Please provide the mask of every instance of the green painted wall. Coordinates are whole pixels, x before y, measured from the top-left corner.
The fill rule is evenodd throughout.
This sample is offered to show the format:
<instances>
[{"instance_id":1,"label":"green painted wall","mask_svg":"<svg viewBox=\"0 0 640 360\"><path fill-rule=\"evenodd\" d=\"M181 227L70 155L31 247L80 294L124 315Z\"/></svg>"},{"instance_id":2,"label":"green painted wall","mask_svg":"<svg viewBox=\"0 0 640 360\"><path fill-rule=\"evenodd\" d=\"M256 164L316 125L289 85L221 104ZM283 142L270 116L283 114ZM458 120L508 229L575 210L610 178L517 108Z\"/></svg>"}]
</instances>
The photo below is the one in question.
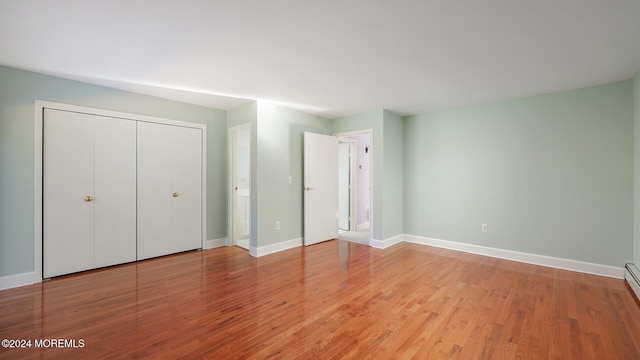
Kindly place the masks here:
<instances>
[{"instance_id":1,"label":"green painted wall","mask_svg":"<svg viewBox=\"0 0 640 360\"><path fill-rule=\"evenodd\" d=\"M329 120L300 112L266 102L258 101L257 106L257 136L256 169L255 175L256 181L257 211L255 232L252 230L252 245L260 247L303 237L303 155L303 132L312 132L324 134L329 134ZM275 221L280 221L281 225L280 231L275 229ZM288 178L291 174L293 184L288 184ZM253 245L253 239L254 233L258 237Z\"/></svg>"},{"instance_id":2,"label":"green painted wall","mask_svg":"<svg viewBox=\"0 0 640 360\"><path fill-rule=\"evenodd\" d=\"M431 112L405 118L404 231L408 234L608 265L621 266L632 258L633 204L633 92L631 80L607 85L489 104ZM488 224L488 233L481 233L482 223Z\"/></svg>"},{"instance_id":3,"label":"green painted wall","mask_svg":"<svg viewBox=\"0 0 640 360\"><path fill-rule=\"evenodd\" d=\"M249 103L229 110L227 110L226 120L228 129L229 128L249 123L255 125L257 118L257 103L253 101Z\"/></svg>"},{"instance_id":4,"label":"green painted wall","mask_svg":"<svg viewBox=\"0 0 640 360\"><path fill-rule=\"evenodd\" d=\"M634 124L634 216L633 225L634 229L633 252L633 262L640 268L640 71L635 77L633 81Z\"/></svg>"},{"instance_id":5,"label":"green painted wall","mask_svg":"<svg viewBox=\"0 0 640 360\"><path fill-rule=\"evenodd\" d=\"M38 99L208 124L208 239L226 237L227 127L252 122L252 217L252 246L259 247L303 237L303 192L302 133L307 131L329 134L372 129L373 179L373 238L383 241L402 233L616 266L632 260L640 262L640 157L640 146L632 146L640 141L640 74L633 80L595 87L496 103L437 111L404 118L385 110L330 120L306 114L265 102L253 102L228 112L137 94L0 66L0 194L0 277L33 271L33 226L34 100ZM489 224L489 233L480 232L481 223ZM275 230L275 221L281 221L281 230ZM287 184L291 174L294 184Z\"/></svg>"},{"instance_id":6,"label":"green painted wall","mask_svg":"<svg viewBox=\"0 0 640 360\"><path fill-rule=\"evenodd\" d=\"M0 277L33 271L34 205L34 103L36 99L52 101L111 110L207 124L208 130L207 217L208 240L226 237L226 197L225 192L226 176L225 172L226 156L226 115L224 111L151 97L6 67L0 66L0 195L0 272Z\"/></svg>"},{"instance_id":7,"label":"green painted wall","mask_svg":"<svg viewBox=\"0 0 640 360\"><path fill-rule=\"evenodd\" d=\"M383 229L383 235L382 239L387 239L404 233L403 228L404 215L403 210L404 182L404 162L403 119L399 116L389 111L385 110L383 113L383 136L384 140L383 145L383 182L382 186L383 192L383 217L382 221Z\"/></svg>"}]
</instances>

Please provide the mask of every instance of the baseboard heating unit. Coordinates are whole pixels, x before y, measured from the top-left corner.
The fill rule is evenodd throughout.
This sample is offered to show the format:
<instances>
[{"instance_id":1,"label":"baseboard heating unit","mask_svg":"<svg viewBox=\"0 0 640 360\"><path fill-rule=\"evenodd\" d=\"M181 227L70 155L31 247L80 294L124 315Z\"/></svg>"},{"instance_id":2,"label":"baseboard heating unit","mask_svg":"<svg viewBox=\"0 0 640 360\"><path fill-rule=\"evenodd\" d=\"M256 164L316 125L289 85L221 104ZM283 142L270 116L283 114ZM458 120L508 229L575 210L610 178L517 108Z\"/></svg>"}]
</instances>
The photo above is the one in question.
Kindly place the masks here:
<instances>
[{"instance_id":1,"label":"baseboard heating unit","mask_svg":"<svg viewBox=\"0 0 640 360\"><path fill-rule=\"evenodd\" d=\"M625 266L625 278L627 282L631 288L634 292L638 300L640 300L640 270L632 263L627 263Z\"/></svg>"}]
</instances>

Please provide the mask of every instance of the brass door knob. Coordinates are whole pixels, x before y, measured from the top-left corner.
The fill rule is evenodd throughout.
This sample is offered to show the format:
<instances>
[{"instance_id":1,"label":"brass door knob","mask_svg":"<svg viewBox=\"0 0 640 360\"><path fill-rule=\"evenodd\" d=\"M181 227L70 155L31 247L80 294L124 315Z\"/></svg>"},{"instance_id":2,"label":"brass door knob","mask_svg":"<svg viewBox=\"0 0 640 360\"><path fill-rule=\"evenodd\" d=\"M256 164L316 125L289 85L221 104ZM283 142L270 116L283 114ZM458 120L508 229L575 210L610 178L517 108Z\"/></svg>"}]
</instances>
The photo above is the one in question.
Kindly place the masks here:
<instances>
[{"instance_id":1,"label":"brass door knob","mask_svg":"<svg viewBox=\"0 0 640 360\"><path fill-rule=\"evenodd\" d=\"M85 201L89 202L93 201L93 197L91 196L86 196L85 199Z\"/></svg>"},{"instance_id":2,"label":"brass door knob","mask_svg":"<svg viewBox=\"0 0 640 360\"><path fill-rule=\"evenodd\" d=\"M179 193L175 192L171 195L174 197L178 197L179 195Z\"/></svg>"}]
</instances>

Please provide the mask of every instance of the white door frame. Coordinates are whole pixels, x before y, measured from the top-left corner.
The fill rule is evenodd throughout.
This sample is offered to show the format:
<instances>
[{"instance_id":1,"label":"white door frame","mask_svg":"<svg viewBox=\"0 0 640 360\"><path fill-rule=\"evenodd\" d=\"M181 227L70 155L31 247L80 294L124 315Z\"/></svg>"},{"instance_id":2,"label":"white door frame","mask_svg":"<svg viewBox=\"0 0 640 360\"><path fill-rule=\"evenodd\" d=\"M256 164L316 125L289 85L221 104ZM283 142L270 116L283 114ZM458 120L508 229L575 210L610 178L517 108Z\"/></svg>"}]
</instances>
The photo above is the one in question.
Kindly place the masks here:
<instances>
[{"instance_id":1,"label":"white door frame","mask_svg":"<svg viewBox=\"0 0 640 360\"><path fill-rule=\"evenodd\" d=\"M43 136L44 108L66 111L85 113L131 120L179 126L202 129L202 211L201 248L204 247L207 231L206 227L207 221L207 196L206 192L207 156L207 125L143 115L134 114L101 109L36 99L34 109L34 123L35 127L34 136L34 273L33 283L43 282L43 270L42 266L43 258L43 180Z\"/></svg>"},{"instance_id":2,"label":"white door frame","mask_svg":"<svg viewBox=\"0 0 640 360\"><path fill-rule=\"evenodd\" d=\"M236 245L234 230L234 218L237 205L235 187L236 168L235 164L236 154L236 150L237 134L239 130L247 128L249 131L250 136L249 143L249 166L250 170L252 161L251 156L251 123L248 123L228 128L227 142L228 146L228 156L227 160L228 172L228 210L228 237L226 242L226 246L232 246ZM250 194L251 194L251 176L248 177ZM253 203L251 203L250 207L253 207Z\"/></svg>"},{"instance_id":3,"label":"white door frame","mask_svg":"<svg viewBox=\"0 0 640 360\"><path fill-rule=\"evenodd\" d=\"M374 201L373 203L375 187L373 174L374 162L374 158L376 155L374 149L374 144L373 129L363 129L354 131L337 133L333 135L339 138L360 135L369 135L370 142L369 147L369 170L370 183L369 200L370 207L369 222L369 245L373 238L374 214ZM353 192L357 194L357 178L355 188ZM356 223L357 227L357 221L353 221ZM354 216L354 218L358 218ZM355 167L355 161L354 164Z\"/></svg>"}]
</instances>

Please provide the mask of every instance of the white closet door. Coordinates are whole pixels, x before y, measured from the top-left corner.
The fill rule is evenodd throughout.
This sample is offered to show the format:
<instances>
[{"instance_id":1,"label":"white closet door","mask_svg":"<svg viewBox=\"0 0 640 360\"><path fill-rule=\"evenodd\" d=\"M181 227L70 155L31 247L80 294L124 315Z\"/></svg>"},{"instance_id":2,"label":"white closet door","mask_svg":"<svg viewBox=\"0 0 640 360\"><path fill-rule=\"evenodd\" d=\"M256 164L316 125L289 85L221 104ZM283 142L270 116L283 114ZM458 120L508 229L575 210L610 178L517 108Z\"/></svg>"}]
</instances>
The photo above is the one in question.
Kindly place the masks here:
<instances>
[{"instance_id":1,"label":"white closet door","mask_svg":"<svg viewBox=\"0 0 640 360\"><path fill-rule=\"evenodd\" d=\"M94 263L94 202L90 201L94 196L94 123L92 115L45 109L44 119L43 166L43 274L44 278L90 269Z\"/></svg>"},{"instance_id":2,"label":"white closet door","mask_svg":"<svg viewBox=\"0 0 640 360\"><path fill-rule=\"evenodd\" d=\"M95 211L95 267L107 266L136 260L136 121L95 116L95 197L94 201Z\"/></svg>"},{"instance_id":3,"label":"white closet door","mask_svg":"<svg viewBox=\"0 0 640 360\"><path fill-rule=\"evenodd\" d=\"M172 252L172 175L171 126L142 122L138 122L137 145L137 176L138 180L137 187L138 206L137 207L138 220L137 259L145 259L168 254Z\"/></svg>"},{"instance_id":4,"label":"white closet door","mask_svg":"<svg viewBox=\"0 0 640 360\"><path fill-rule=\"evenodd\" d=\"M173 191L177 196L173 197L172 208L172 218L173 252L177 252L201 248L202 236L201 232L202 228L201 220L202 198L201 184L202 174L202 133L200 129L181 127L173 127L171 149L172 147Z\"/></svg>"}]
</instances>

